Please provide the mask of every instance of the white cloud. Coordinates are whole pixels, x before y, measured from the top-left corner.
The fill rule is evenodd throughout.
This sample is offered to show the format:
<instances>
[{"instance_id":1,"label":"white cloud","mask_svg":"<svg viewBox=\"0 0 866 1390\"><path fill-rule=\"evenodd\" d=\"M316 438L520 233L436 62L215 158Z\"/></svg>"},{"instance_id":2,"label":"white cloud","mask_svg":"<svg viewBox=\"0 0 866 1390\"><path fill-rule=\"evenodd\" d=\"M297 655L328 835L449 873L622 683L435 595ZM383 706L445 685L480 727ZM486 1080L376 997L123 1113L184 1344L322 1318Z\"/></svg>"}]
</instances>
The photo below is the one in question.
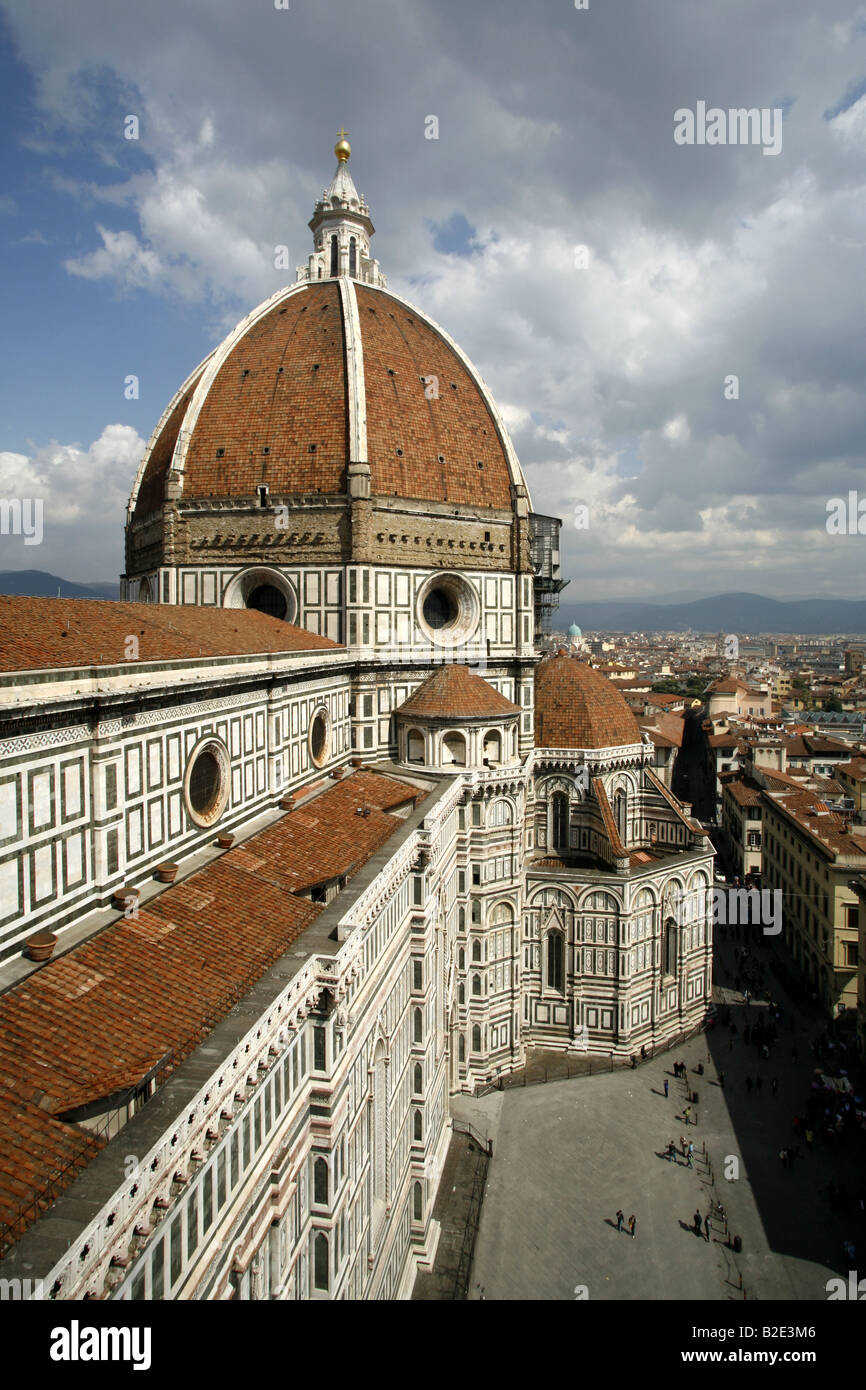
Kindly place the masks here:
<instances>
[{"instance_id":1,"label":"white cloud","mask_svg":"<svg viewBox=\"0 0 866 1390\"><path fill-rule=\"evenodd\" d=\"M759 566L780 592L808 558L816 587L832 579L840 592L862 593L862 559L829 551L820 535L825 498L855 486L866 426L864 350L859 299L866 186L860 161L866 96L829 123L822 116L859 75L864 9L853 20L845 0L823 0L820 44L807 0L785 0L785 20L749 13L749 45L742 45L743 4L697 7L683 31L678 8L627 0L587 17L505 3L491 27L486 6L374 0L362 25L345 26L345 2L254 13L227 0L154 0L136 8L95 0L83 7L4 0L16 41L34 76L43 122L31 137L52 153L54 184L94 211L91 240L65 262L71 274L131 291L180 297L224 329L287 280L273 269L273 246L287 242L292 266L307 259L311 205L331 175L331 128L346 120L355 150L351 167L379 230L373 246L392 285L435 317L473 358L499 401L539 509L563 516L566 567L586 596L732 583L743 566ZM722 106L739 105L742 91L768 92L767 105L791 99L782 157L766 161L755 150L677 149L671 136L675 91L688 103L711 86ZM87 74L110 72L128 110L140 113L142 137L131 172L119 174L126 152ZM476 229L473 256L440 255L429 230L458 212ZM72 132L96 151L114 182L100 188L89 164L61 163ZM569 522L577 503L590 507L590 528L578 533ZM424 116L440 116L440 140L424 141ZM328 116L322 77L343 108ZM591 248L587 269L574 265L577 244ZM729 373L740 379L736 401L723 395ZM781 72L792 90L777 92Z\"/></svg>"},{"instance_id":2,"label":"white cloud","mask_svg":"<svg viewBox=\"0 0 866 1390\"><path fill-rule=\"evenodd\" d=\"M54 441L29 455L0 451L0 497L42 499L44 533L42 547L25 546L22 537L3 537L3 568L44 568L72 581L110 579L120 572L123 562L122 546L126 507L145 443L131 426L112 424L86 449L77 444L63 445Z\"/></svg>"}]
</instances>

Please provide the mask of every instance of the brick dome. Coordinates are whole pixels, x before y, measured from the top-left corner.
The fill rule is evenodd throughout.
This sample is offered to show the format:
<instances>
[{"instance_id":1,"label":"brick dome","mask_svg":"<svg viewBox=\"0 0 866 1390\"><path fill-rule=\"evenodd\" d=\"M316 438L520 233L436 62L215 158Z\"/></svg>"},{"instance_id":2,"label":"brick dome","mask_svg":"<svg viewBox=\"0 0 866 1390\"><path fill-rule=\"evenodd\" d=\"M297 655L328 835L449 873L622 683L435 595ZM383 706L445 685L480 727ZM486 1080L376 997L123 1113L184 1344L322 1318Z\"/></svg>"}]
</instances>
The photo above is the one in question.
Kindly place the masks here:
<instances>
[{"instance_id":1,"label":"brick dome","mask_svg":"<svg viewBox=\"0 0 866 1390\"><path fill-rule=\"evenodd\" d=\"M599 749L641 744L641 734L634 716L621 692L605 677L591 667L560 653L542 661L535 674L535 743L538 748Z\"/></svg>"},{"instance_id":2,"label":"brick dome","mask_svg":"<svg viewBox=\"0 0 866 1390\"><path fill-rule=\"evenodd\" d=\"M370 494L503 509L512 507L512 485L524 482L502 419L479 375L443 330L411 304L382 288L341 277L297 284L280 292L253 311L189 377L163 415L146 450L129 503L135 522L158 511L167 497L192 501L254 498L263 484L272 499L301 494L346 495L349 463L370 463Z\"/></svg>"},{"instance_id":3,"label":"brick dome","mask_svg":"<svg viewBox=\"0 0 866 1390\"><path fill-rule=\"evenodd\" d=\"M485 680L463 665L447 664L429 675L396 710L397 715L428 718L463 719L483 718L500 720L520 715L520 708L504 696Z\"/></svg>"}]
</instances>

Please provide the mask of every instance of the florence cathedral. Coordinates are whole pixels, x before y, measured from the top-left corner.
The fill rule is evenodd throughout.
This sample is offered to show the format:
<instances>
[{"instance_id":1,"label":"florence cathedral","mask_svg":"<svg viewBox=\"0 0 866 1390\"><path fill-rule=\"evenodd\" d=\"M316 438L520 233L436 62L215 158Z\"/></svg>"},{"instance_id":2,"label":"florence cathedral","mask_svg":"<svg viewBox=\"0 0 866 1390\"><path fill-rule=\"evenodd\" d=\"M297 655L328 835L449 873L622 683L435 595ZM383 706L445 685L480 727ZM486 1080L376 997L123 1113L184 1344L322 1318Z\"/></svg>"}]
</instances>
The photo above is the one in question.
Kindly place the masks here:
<instances>
[{"instance_id":1,"label":"florence cathedral","mask_svg":"<svg viewBox=\"0 0 866 1390\"><path fill-rule=\"evenodd\" d=\"M312 251L294 282L251 311L183 383L156 425L131 487L120 603L0 597L3 696L0 705L0 1235L5 1273L35 1282L43 1299L404 1299L437 1255L434 1203L452 1131L450 1097L500 1084L538 1048L623 1062L701 1025L710 1001L712 848L704 831L653 771L653 749L619 690L565 647L543 657L539 646L559 589L558 520L538 515L497 405L476 369L443 328L391 289L371 251L374 223L349 170L350 147L341 132L335 173L311 217Z\"/></svg>"}]
</instances>

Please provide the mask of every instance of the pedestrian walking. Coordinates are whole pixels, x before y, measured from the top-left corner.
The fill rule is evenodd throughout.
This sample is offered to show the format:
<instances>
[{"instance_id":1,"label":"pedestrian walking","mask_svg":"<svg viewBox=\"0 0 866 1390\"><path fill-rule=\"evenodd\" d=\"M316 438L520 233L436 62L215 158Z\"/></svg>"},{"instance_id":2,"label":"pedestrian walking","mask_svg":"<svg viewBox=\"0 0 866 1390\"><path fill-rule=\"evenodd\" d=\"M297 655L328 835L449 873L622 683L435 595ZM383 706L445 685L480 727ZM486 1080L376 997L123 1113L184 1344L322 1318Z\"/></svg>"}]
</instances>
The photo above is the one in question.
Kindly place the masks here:
<instances>
[{"instance_id":1,"label":"pedestrian walking","mask_svg":"<svg viewBox=\"0 0 866 1390\"><path fill-rule=\"evenodd\" d=\"M723 1090L725 1083L725 1075L724 1071L719 1071L719 1085Z\"/></svg>"},{"instance_id":2,"label":"pedestrian walking","mask_svg":"<svg viewBox=\"0 0 866 1390\"><path fill-rule=\"evenodd\" d=\"M711 1239L711 1217L712 1213L708 1212L704 1222L705 1232L707 1243L710 1243Z\"/></svg>"},{"instance_id":3,"label":"pedestrian walking","mask_svg":"<svg viewBox=\"0 0 866 1390\"><path fill-rule=\"evenodd\" d=\"M616 1214L616 1228L618 1233L622 1232L624 1220L624 1213L620 1208Z\"/></svg>"},{"instance_id":4,"label":"pedestrian walking","mask_svg":"<svg viewBox=\"0 0 866 1390\"><path fill-rule=\"evenodd\" d=\"M628 1223L630 1234L633 1240L635 1237L636 1223L636 1219L633 1213L629 1219Z\"/></svg>"},{"instance_id":5,"label":"pedestrian walking","mask_svg":"<svg viewBox=\"0 0 866 1390\"><path fill-rule=\"evenodd\" d=\"M702 1218L700 1212L696 1210L694 1217L694 1228L700 1237L702 1224Z\"/></svg>"},{"instance_id":6,"label":"pedestrian walking","mask_svg":"<svg viewBox=\"0 0 866 1390\"><path fill-rule=\"evenodd\" d=\"M681 1151L684 1157L686 1156L688 1147L686 1139L682 1135L680 1138L680 1145Z\"/></svg>"},{"instance_id":7,"label":"pedestrian walking","mask_svg":"<svg viewBox=\"0 0 866 1390\"><path fill-rule=\"evenodd\" d=\"M686 1106L683 1113L683 1119L687 1125L691 1123L691 1106Z\"/></svg>"},{"instance_id":8,"label":"pedestrian walking","mask_svg":"<svg viewBox=\"0 0 866 1390\"><path fill-rule=\"evenodd\" d=\"M667 1156L669 1161L676 1162L676 1145L674 1140L669 1140L667 1148Z\"/></svg>"},{"instance_id":9,"label":"pedestrian walking","mask_svg":"<svg viewBox=\"0 0 866 1390\"><path fill-rule=\"evenodd\" d=\"M689 1169L693 1169L693 1146L689 1145L686 1157L687 1161L687 1165Z\"/></svg>"},{"instance_id":10,"label":"pedestrian walking","mask_svg":"<svg viewBox=\"0 0 866 1390\"><path fill-rule=\"evenodd\" d=\"M665 1078L663 1084L664 1090L664 1094L665 1098L668 1098L669 1092L669 1082L667 1078Z\"/></svg>"}]
</instances>

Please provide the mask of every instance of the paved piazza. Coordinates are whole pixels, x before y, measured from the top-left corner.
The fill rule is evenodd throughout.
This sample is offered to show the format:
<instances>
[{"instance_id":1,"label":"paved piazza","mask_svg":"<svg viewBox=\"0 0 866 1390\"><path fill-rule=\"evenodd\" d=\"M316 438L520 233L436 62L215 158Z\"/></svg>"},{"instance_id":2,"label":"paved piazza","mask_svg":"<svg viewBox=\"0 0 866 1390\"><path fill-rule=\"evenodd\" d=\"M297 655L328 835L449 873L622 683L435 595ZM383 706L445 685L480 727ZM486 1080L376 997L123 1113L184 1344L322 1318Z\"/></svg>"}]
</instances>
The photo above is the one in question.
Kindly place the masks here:
<instances>
[{"instance_id":1,"label":"paved piazza","mask_svg":"<svg viewBox=\"0 0 866 1390\"><path fill-rule=\"evenodd\" d=\"M721 1027L635 1069L506 1090L477 1100L461 1099L454 1107L495 1139L468 1296L496 1300L574 1299L576 1286L585 1285L590 1300L741 1300L740 1275L748 1299L826 1300L826 1280L849 1269L841 1251L844 1238L863 1250L863 1218L853 1201L846 1217L831 1211L825 1189L829 1181L844 1182L852 1200L860 1185L856 1170L863 1143L852 1139L838 1155L820 1145L784 1169L778 1151L794 1142L790 1120L803 1111L814 1061L808 1043L823 1025L798 1026L795 1039L803 1055L792 1065L790 1024L785 1016L776 1052L766 1062L742 1042L742 1024L757 1017L760 1005L731 1011L740 1028L731 1048L729 1029ZM726 1205L731 1233L742 1236L742 1254L729 1249L719 1222L714 1225L709 1243L692 1228L696 1209L705 1220L713 1194ZM698 1090L697 1124L684 1125L685 1086L671 1074L675 1059L688 1063L690 1089ZM696 1145L694 1171L680 1157L676 1166L663 1156L669 1139L685 1135ZM616 1209L637 1217L636 1239L615 1230ZM724 1156L740 1156L740 1179L725 1181ZM760 1097L745 1088L745 1074L765 1078ZM706 1143L716 1181L713 1189L700 1151ZM778 1096L771 1095L770 1080L779 1077ZM774 992L787 1008L788 998L778 986ZM725 1090L718 1085L718 1067L725 1072ZM704 1065L703 1077L693 1073L698 1062Z\"/></svg>"}]
</instances>

